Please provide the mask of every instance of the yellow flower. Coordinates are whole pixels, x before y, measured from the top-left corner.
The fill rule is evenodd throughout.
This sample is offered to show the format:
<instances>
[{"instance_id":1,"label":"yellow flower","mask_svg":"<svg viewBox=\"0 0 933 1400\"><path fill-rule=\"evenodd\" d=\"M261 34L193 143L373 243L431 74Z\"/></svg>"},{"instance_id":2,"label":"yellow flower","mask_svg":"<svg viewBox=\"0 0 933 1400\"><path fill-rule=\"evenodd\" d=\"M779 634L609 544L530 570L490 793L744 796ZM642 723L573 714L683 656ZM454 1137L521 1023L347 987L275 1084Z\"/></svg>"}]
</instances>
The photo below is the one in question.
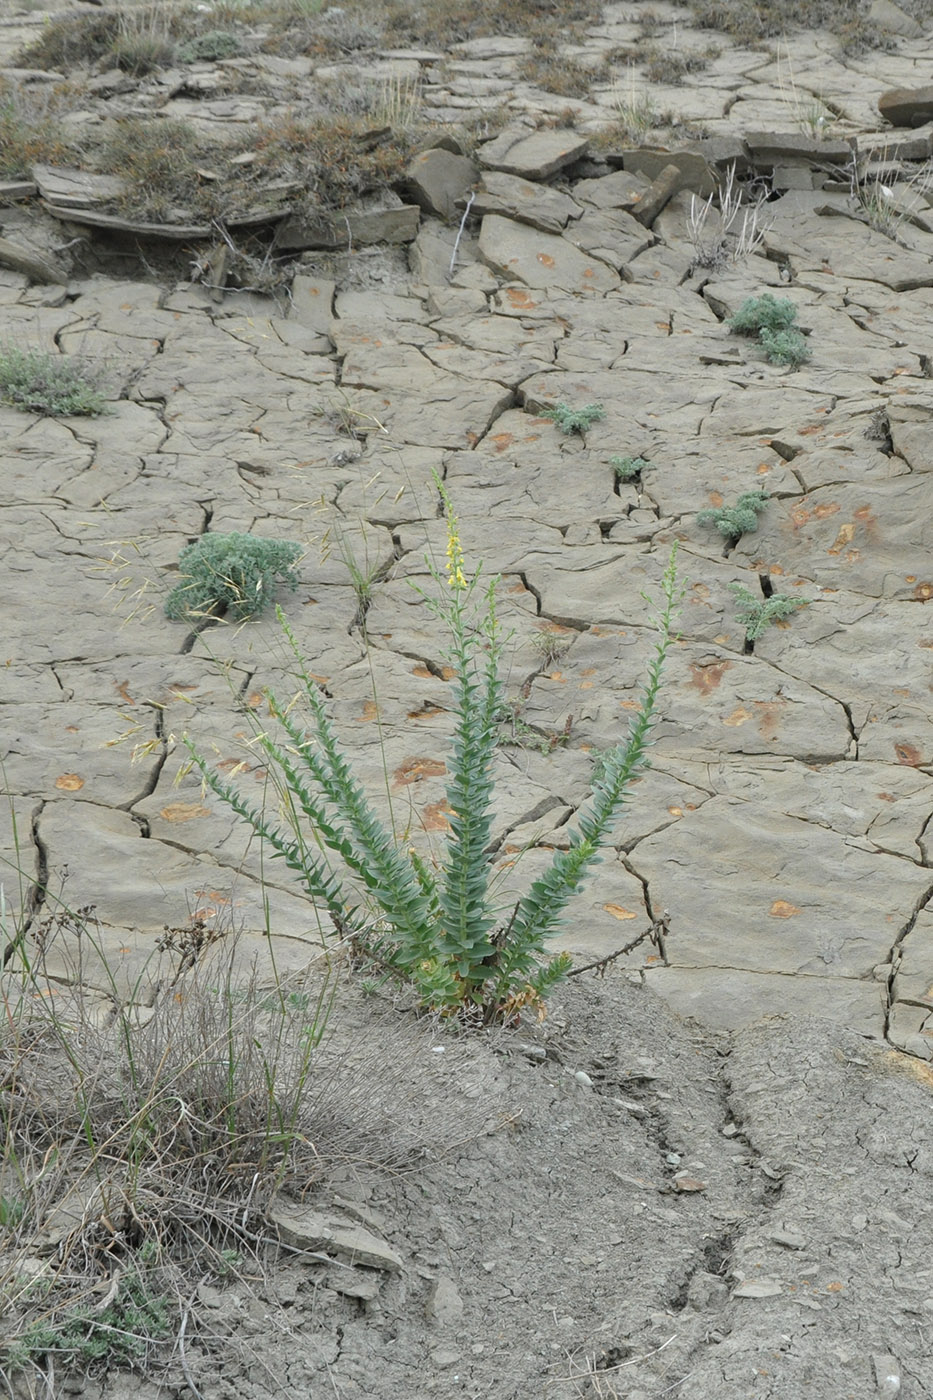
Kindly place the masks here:
<instances>
[{"instance_id":1,"label":"yellow flower","mask_svg":"<svg viewBox=\"0 0 933 1400\"><path fill-rule=\"evenodd\" d=\"M446 514L446 521L448 541L447 546L447 560L446 567L449 585L459 590L467 589L467 582L463 570L464 557L456 520L452 508L448 502Z\"/></svg>"}]
</instances>

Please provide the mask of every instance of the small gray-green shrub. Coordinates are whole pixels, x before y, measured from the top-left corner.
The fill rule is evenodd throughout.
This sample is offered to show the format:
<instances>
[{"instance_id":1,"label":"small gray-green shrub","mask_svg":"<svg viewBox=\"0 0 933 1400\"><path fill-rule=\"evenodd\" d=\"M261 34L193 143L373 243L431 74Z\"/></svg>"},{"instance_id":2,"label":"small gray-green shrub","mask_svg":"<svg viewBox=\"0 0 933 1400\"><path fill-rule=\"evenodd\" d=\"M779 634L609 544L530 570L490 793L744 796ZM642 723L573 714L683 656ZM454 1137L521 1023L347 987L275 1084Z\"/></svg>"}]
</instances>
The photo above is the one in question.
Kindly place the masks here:
<instances>
[{"instance_id":1,"label":"small gray-green shrub","mask_svg":"<svg viewBox=\"0 0 933 1400\"><path fill-rule=\"evenodd\" d=\"M697 521L702 524L713 524L729 542L735 543L743 534L754 532L758 526L758 516L764 509L770 498L767 492L759 491L741 493L734 505L702 509L697 515Z\"/></svg>"},{"instance_id":2,"label":"small gray-green shrub","mask_svg":"<svg viewBox=\"0 0 933 1400\"><path fill-rule=\"evenodd\" d=\"M770 363L797 368L811 358L811 352L803 335L794 328L774 332L765 326L759 333L759 341Z\"/></svg>"},{"instance_id":3,"label":"small gray-green shrub","mask_svg":"<svg viewBox=\"0 0 933 1400\"><path fill-rule=\"evenodd\" d=\"M82 359L38 350L25 351L3 344L0 348L0 401L23 411L49 416L98 416L106 412L106 401L100 387L100 373Z\"/></svg>"},{"instance_id":4,"label":"small gray-green shrub","mask_svg":"<svg viewBox=\"0 0 933 1400\"><path fill-rule=\"evenodd\" d=\"M777 299L768 292L757 298L747 298L729 321L729 328L733 333L757 337L764 328L774 332L788 329L794 325L797 315L797 309L793 302L788 299Z\"/></svg>"},{"instance_id":5,"label":"small gray-green shrub","mask_svg":"<svg viewBox=\"0 0 933 1400\"><path fill-rule=\"evenodd\" d=\"M729 322L729 328L733 333L756 337L770 363L797 368L812 357L805 338L796 325L797 309L789 299L777 299L766 292L760 298L747 298Z\"/></svg>"},{"instance_id":6,"label":"small gray-green shrub","mask_svg":"<svg viewBox=\"0 0 933 1400\"><path fill-rule=\"evenodd\" d=\"M242 53L242 44L237 34L227 30L210 30L192 38L178 47L177 56L182 62L189 63L201 61L214 61L237 57Z\"/></svg>"},{"instance_id":7,"label":"small gray-green shrub","mask_svg":"<svg viewBox=\"0 0 933 1400\"><path fill-rule=\"evenodd\" d=\"M191 620L228 613L239 621L259 615L272 600L277 584L281 583L295 590L299 581L294 566L302 552L300 544L233 532L228 534L207 533L181 551L179 557L180 582L172 589L165 603L165 615L172 620Z\"/></svg>"},{"instance_id":8,"label":"small gray-green shrub","mask_svg":"<svg viewBox=\"0 0 933 1400\"><path fill-rule=\"evenodd\" d=\"M648 460L640 456L623 456L613 455L609 460L617 479L623 483L632 482L640 479L644 471L651 465Z\"/></svg>"},{"instance_id":9,"label":"small gray-green shrub","mask_svg":"<svg viewBox=\"0 0 933 1400\"><path fill-rule=\"evenodd\" d=\"M575 409L561 401L551 408L544 409L541 415L554 422L561 432L567 435L577 434L581 435L595 423L604 419L606 415L602 404L593 403Z\"/></svg>"},{"instance_id":10,"label":"small gray-green shrub","mask_svg":"<svg viewBox=\"0 0 933 1400\"><path fill-rule=\"evenodd\" d=\"M51 1355L63 1370L77 1369L84 1372L132 1365L146 1355L151 1345L166 1338L170 1330L170 1308L168 1298L159 1290L165 1284L155 1276L149 1277L145 1262L139 1261L122 1271L114 1300L99 1311L90 1303L75 1303L57 1312L50 1309L44 1318L32 1322L5 1350L10 1371L39 1365Z\"/></svg>"},{"instance_id":11,"label":"small gray-green shrub","mask_svg":"<svg viewBox=\"0 0 933 1400\"><path fill-rule=\"evenodd\" d=\"M738 621L745 629L745 641L752 644L759 638L767 627L788 617L806 605L806 600L776 593L766 598L756 598L743 584L735 582L728 585L736 600Z\"/></svg>"}]
</instances>

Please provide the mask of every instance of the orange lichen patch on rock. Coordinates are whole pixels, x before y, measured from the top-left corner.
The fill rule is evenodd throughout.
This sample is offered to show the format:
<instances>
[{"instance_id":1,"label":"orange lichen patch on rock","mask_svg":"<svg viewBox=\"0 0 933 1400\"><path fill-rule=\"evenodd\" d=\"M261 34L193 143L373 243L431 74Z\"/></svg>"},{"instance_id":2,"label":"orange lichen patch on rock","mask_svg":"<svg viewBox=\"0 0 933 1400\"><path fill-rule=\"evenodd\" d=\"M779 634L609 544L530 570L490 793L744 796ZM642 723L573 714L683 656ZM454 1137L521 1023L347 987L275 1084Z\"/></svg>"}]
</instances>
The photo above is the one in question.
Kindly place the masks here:
<instances>
[{"instance_id":1,"label":"orange lichen patch on rock","mask_svg":"<svg viewBox=\"0 0 933 1400\"><path fill-rule=\"evenodd\" d=\"M622 921L634 919L638 917L637 913L613 903L608 903L603 905L604 910L615 918Z\"/></svg>"},{"instance_id":2,"label":"orange lichen patch on rock","mask_svg":"<svg viewBox=\"0 0 933 1400\"><path fill-rule=\"evenodd\" d=\"M791 512L791 519L794 526L798 528L812 519L821 520L832 516L839 512L841 508L840 504L836 502L823 502L812 507L802 504L797 505Z\"/></svg>"},{"instance_id":3,"label":"orange lichen patch on rock","mask_svg":"<svg viewBox=\"0 0 933 1400\"><path fill-rule=\"evenodd\" d=\"M208 899L217 904L223 905L227 905L231 903L231 899L221 892L215 890L199 889L194 892L197 899Z\"/></svg>"},{"instance_id":4,"label":"orange lichen patch on rock","mask_svg":"<svg viewBox=\"0 0 933 1400\"><path fill-rule=\"evenodd\" d=\"M729 727L738 727L750 720L752 716L744 707L738 706L731 714L723 719L723 724Z\"/></svg>"},{"instance_id":5,"label":"orange lichen patch on rock","mask_svg":"<svg viewBox=\"0 0 933 1400\"><path fill-rule=\"evenodd\" d=\"M378 708L374 700L367 700L362 707L362 712L356 718L356 722L361 723L373 722L378 716Z\"/></svg>"},{"instance_id":6,"label":"orange lichen patch on rock","mask_svg":"<svg viewBox=\"0 0 933 1400\"><path fill-rule=\"evenodd\" d=\"M162 819L172 823L182 823L210 815L210 809L202 804L196 803L174 802L161 809L159 814Z\"/></svg>"},{"instance_id":7,"label":"orange lichen patch on rock","mask_svg":"<svg viewBox=\"0 0 933 1400\"><path fill-rule=\"evenodd\" d=\"M683 814L683 809L677 806L669 806L667 809L670 815L677 817L681 817Z\"/></svg>"},{"instance_id":8,"label":"orange lichen patch on rock","mask_svg":"<svg viewBox=\"0 0 933 1400\"><path fill-rule=\"evenodd\" d=\"M496 452L500 453L504 451L511 445L514 440L514 435L509 432L503 432L487 437L486 441L491 444Z\"/></svg>"},{"instance_id":9,"label":"orange lichen patch on rock","mask_svg":"<svg viewBox=\"0 0 933 1400\"><path fill-rule=\"evenodd\" d=\"M449 828L448 815L453 811L445 799L436 803L426 805L422 810L421 821L424 830L445 830Z\"/></svg>"},{"instance_id":10,"label":"orange lichen patch on rock","mask_svg":"<svg viewBox=\"0 0 933 1400\"><path fill-rule=\"evenodd\" d=\"M880 792L876 794L877 799L887 802L895 802L898 800L895 795L887 792Z\"/></svg>"},{"instance_id":11,"label":"orange lichen patch on rock","mask_svg":"<svg viewBox=\"0 0 933 1400\"><path fill-rule=\"evenodd\" d=\"M530 309L536 307L538 303L534 300L528 292L524 290L516 288L506 288L505 293L506 297L513 307L520 309Z\"/></svg>"},{"instance_id":12,"label":"orange lichen patch on rock","mask_svg":"<svg viewBox=\"0 0 933 1400\"><path fill-rule=\"evenodd\" d=\"M885 1058L890 1068L907 1072L916 1080L933 1091L933 1064L922 1061L912 1055L907 1055L895 1049L887 1053Z\"/></svg>"},{"instance_id":13,"label":"orange lichen patch on rock","mask_svg":"<svg viewBox=\"0 0 933 1400\"><path fill-rule=\"evenodd\" d=\"M115 687L120 697L129 705L135 706L135 702L129 692L128 687L128 680L121 683L115 683Z\"/></svg>"},{"instance_id":14,"label":"orange lichen patch on rock","mask_svg":"<svg viewBox=\"0 0 933 1400\"><path fill-rule=\"evenodd\" d=\"M85 784L85 780L75 773L66 773L59 776L55 782L55 787L60 790L67 791L79 791Z\"/></svg>"},{"instance_id":15,"label":"orange lichen patch on rock","mask_svg":"<svg viewBox=\"0 0 933 1400\"><path fill-rule=\"evenodd\" d=\"M555 266L555 261L553 257L548 254L539 252L536 256L537 261L543 265L550 268Z\"/></svg>"},{"instance_id":16,"label":"orange lichen patch on rock","mask_svg":"<svg viewBox=\"0 0 933 1400\"><path fill-rule=\"evenodd\" d=\"M907 766L919 766L923 764L924 760L919 750L913 745L906 743L897 743L895 746L895 753L898 763Z\"/></svg>"},{"instance_id":17,"label":"orange lichen patch on rock","mask_svg":"<svg viewBox=\"0 0 933 1400\"><path fill-rule=\"evenodd\" d=\"M839 555L845 547L852 543L855 533L856 525L854 521L844 523L840 528L833 545L826 551L831 555Z\"/></svg>"},{"instance_id":18,"label":"orange lichen patch on rock","mask_svg":"<svg viewBox=\"0 0 933 1400\"><path fill-rule=\"evenodd\" d=\"M422 781L428 778L439 776L446 772L446 766L444 762L436 759L426 758L407 758L393 773L393 786L398 787Z\"/></svg>"},{"instance_id":19,"label":"orange lichen patch on rock","mask_svg":"<svg viewBox=\"0 0 933 1400\"><path fill-rule=\"evenodd\" d=\"M772 904L769 910L770 916L784 919L794 917L802 912L799 907L785 900L776 900Z\"/></svg>"},{"instance_id":20,"label":"orange lichen patch on rock","mask_svg":"<svg viewBox=\"0 0 933 1400\"><path fill-rule=\"evenodd\" d=\"M730 668L731 662L725 660L717 662L692 663L690 667L692 685L703 694L709 694L719 686L726 670Z\"/></svg>"},{"instance_id":21,"label":"orange lichen patch on rock","mask_svg":"<svg viewBox=\"0 0 933 1400\"><path fill-rule=\"evenodd\" d=\"M425 702L421 707L408 713L407 718L414 720L419 720L430 719L445 712L442 707Z\"/></svg>"},{"instance_id":22,"label":"orange lichen patch on rock","mask_svg":"<svg viewBox=\"0 0 933 1400\"><path fill-rule=\"evenodd\" d=\"M216 765L218 769L225 772L230 776L235 776L241 773L251 771L250 765L242 759L230 758L219 761Z\"/></svg>"},{"instance_id":23,"label":"orange lichen patch on rock","mask_svg":"<svg viewBox=\"0 0 933 1400\"><path fill-rule=\"evenodd\" d=\"M917 601L925 602L933 598L933 582L925 581L917 584L913 591L912 597Z\"/></svg>"},{"instance_id":24,"label":"orange lichen patch on rock","mask_svg":"<svg viewBox=\"0 0 933 1400\"><path fill-rule=\"evenodd\" d=\"M724 503L724 498L721 492L717 490L712 490L708 492L708 499L712 507L716 508L721 507Z\"/></svg>"},{"instance_id":25,"label":"orange lichen patch on rock","mask_svg":"<svg viewBox=\"0 0 933 1400\"><path fill-rule=\"evenodd\" d=\"M253 710L258 709L262 704L265 697L261 691L255 691L250 693L246 700L247 707ZM311 679L320 679L316 677L311 677Z\"/></svg>"},{"instance_id":26,"label":"orange lichen patch on rock","mask_svg":"<svg viewBox=\"0 0 933 1400\"><path fill-rule=\"evenodd\" d=\"M412 669L412 674L419 678L430 679L437 679L437 674L423 663L418 663ZM441 668L442 679L449 680L456 674L454 667L445 666Z\"/></svg>"}]
</instances>

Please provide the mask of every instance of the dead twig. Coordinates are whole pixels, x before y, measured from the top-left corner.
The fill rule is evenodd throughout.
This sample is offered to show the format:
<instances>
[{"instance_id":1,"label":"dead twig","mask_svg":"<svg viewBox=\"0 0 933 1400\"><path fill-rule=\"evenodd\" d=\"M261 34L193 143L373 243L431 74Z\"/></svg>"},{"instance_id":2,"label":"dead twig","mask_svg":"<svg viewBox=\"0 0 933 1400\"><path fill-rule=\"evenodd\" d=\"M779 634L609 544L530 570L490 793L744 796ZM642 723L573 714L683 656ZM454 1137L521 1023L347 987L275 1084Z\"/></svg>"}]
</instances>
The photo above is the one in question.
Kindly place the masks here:
<instances>
[{"instance_id":1,"label":"dead twig","mask_svg":"<svg viewBox=\"0 0 933 1400\"><path fill-rule=\"evenodd\" d=\"M607 969L614 961L632 951L647 939L656 947L665 966L668 965L666 950L666 938L670 930L670 913L665 911L644 930L626 945L610 954L579 967L571 970L567 975L571 977L579 976L588 971L594 970L597 976L603 977Z\"/></svg>"}]
</instances>

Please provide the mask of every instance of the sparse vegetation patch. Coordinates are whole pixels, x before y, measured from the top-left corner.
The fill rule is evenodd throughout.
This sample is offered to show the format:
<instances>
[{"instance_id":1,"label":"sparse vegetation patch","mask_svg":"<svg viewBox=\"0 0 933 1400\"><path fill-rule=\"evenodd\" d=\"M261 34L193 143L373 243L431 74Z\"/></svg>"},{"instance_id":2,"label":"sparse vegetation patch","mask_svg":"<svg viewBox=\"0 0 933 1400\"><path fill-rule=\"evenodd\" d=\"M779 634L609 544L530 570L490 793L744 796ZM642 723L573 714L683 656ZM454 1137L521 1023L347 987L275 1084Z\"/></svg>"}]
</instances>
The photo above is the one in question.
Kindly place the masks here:
<instances>
[{"instance_id":1,"label":"sparse vegetation patch","mask_svg":"<svg viewBox=\"0 0 933 1400\"><path fill-rule=\"evenodd\" d=\"M166 617L175 620L194 620L228 614L239 621L257 616L271 603L279 583L294 590L299 582L294 566L302 553L300 544L235 533L207 533L181 551L178 565L181 580L170 593L165 604Z\"/></svg>"},{"instance_id":2,"label":"sparse vegetation patch","mask_svg":"<svg viewBox=\"0 0 933 1400\"><path fill-rule=\"evenodd\" d=\"M100 386L100 371L81 358L34 350L25 351L8 345L0 345L0 400L22 411L47 416L98 416L106 412L106 400Z\"/></svg>"}]
</instances>

